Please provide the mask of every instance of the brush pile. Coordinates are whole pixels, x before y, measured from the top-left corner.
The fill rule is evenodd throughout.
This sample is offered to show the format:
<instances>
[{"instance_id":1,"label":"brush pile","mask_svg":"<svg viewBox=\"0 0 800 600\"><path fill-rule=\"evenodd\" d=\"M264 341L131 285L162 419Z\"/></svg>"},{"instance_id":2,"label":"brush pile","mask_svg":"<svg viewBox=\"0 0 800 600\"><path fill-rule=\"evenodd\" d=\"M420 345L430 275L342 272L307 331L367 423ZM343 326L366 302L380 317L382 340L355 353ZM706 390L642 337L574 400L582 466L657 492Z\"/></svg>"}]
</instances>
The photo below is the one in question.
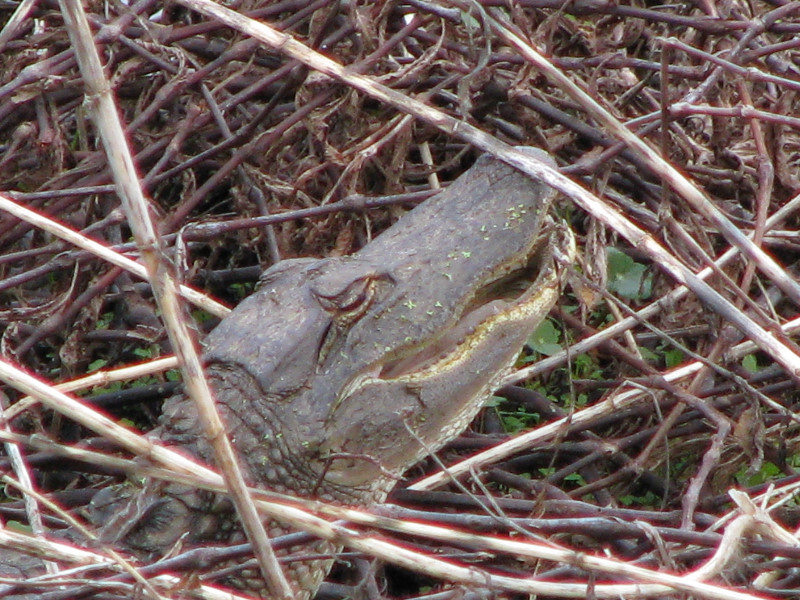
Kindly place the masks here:
<instances>
[{"instance_id":1,"label":"brush pile","mask_svg":"<svg viewBox=\"0 0 800 600\"><path fill-rule=\"evenodd\" d=\"M562 198L557 209L578 235L581 257L562 300L520 358L519 367L476 424L438 457L448 466L500 444L457 478L421 479L441 470L434 460L415 468L382 508L380 528L359 525L367 544L342 557L320 598L637 597L779 598L800 596L800 510L795 499L800 481L800 350L792 338L798 326L800 235L800 3L714 0L656 5L595 0L385 0L245 0L230 6L240 15L261 21L301 44L268 44L199 9L202 0L91 2L84 7L160 239L180 281L231 307L251 292L262 270L283 258L352 254L435 188L447 185L496 143L542 147L554 155L563 173L598 197L605 214L578 198ZM154 427L162 399L176 390L180 376L148 282L113 259L140 256L91 113L99 97L88 92L59 2L0 0L0 348L3 364L34 373L49 386L95 374L72 387L85 405L141 432ZM106 552L84 537L69 551L54 542L98 490L121 480L142 465L88 428L84 417L24 398L26 388L2 370L6 491L0 547L36 549L61 569L94 561L89 554ZM132 597L142 586L107 566L30 582L0 582L0 593L28 593L47 598ZM164 597L212 593L218 554L186 556L176 547L170 582L154 579L163 569L137 564ZM62 223L107 247L100 255L55 235L51 222ZM224 311L212 302L190 312L201 337ZM365 78L394 92L391 104L363 87ZM25 493L33 487L62 508L58 510ZM347 69L322 74L325 57ZM455 119L455 128L413 100Z\"/></svg>"}]
</instances>

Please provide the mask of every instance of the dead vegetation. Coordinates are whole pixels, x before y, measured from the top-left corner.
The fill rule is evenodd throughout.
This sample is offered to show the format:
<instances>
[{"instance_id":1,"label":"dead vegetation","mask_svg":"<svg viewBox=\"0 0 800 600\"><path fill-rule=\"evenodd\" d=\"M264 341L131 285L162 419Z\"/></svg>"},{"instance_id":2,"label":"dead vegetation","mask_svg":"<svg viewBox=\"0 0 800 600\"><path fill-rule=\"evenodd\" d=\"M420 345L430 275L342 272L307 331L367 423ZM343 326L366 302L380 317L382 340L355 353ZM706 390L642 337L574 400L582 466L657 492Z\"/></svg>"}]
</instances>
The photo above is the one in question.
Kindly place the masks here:
<instances>
[{"instance_id":1,"label":"dead vegetation","mask_svg":"<svg viewBox=\"0 0 800 600\"><path fill-rule=\"evenodd\" d=\"M800 295L795 266L798 250L800 3L704 2L651 6L580 1L248 1L235 6L240 14L264 21L304 45L275 48L181 2L89 3L87 13L162 242L181 281L230 306L250 292L261 270L282 258L348 254L385 228L398 213L464 171L482 150L502 149L501 143L542 146L556 157L563 173L603 200L573 196L559 207L580 238L582 255L562 302L526 352L502 395L472 429L440 456L447 465L478 453L471 463L456 464L460 487L440 476L434 461L411 472L377 522L330 507L313 507L318 516L361 520L364 534L324 523L353 549L321 593L328 597L477 597L483 595L557 597L798 597L800 593L797 490L800 453L796 409L800 351L792 340ZM154 425L161 399L177 387L171 351L149 284L114 255L139 256L91 115L93 107L57 2L0 3L0 315L7 424L1 433L9 451L3 465L10 497L26 472L40 491L77 515L96 489L136 467L93 438L90 411L51 393L46 407L22 398L27 385L9 375L14 364L53 384L145 361L139 372L101 376L75 386L86 403L144 431ZM8 501L0 512L36 535L68 526L65 514ZM130 581L92 571L70 577L88 595L131 597ZM110 248L102 255L63 239L17 206L51 217ZM220 552L209 548L210 556L180 555L167 571L174 574L212 571ZM6 529L3 545L37 545L54 560L90 561L42 540L18 540ZM196 327L206 331L225 310L212 302L191 311ZM370 553L394 564L371 569L363 560ZM348 68L333 74L314 50ZM105 422L93 430L124 444ZM74 587L44 597L77 597ZM186 576L177 587L186 591L198 583ZM416 100L438 110L423 114ZM364 81L384 85L373 94Z\"/></svg>"}]
</instances>

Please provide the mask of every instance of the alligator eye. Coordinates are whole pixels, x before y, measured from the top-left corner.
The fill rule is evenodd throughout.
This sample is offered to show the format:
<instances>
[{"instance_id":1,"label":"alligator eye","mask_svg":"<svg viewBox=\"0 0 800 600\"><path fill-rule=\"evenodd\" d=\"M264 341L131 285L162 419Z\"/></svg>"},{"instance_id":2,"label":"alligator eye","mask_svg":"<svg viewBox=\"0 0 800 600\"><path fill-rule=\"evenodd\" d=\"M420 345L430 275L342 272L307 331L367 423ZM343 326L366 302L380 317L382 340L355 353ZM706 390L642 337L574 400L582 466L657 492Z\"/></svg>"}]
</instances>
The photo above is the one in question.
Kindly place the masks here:
<instances>
[{"instance_id":1,"label":"alligator eye","mask_svg":"<svg viewBox=\"0 0 800 600\"><path fill-rule=\"evenodd\" d=\"M361 317L371 304L377 287L377 280L371 277L364 277L353 280L342 290L334 294L327 294L315 289L314 294L322 307L336 317L352 321Z\"/></svg>"},{"instance_id":2,"label":"alligator eye","mask_svg":"<svg viewBox=\"0 0 800 600\"><path fill-rule=\"evenodd\" d=\"M374 301L382 282L386 283L386 278L366 276L352 280L339 291L334 293L323 292L318 288L312 288L312 292L322 308L334 317L322 337L318 351L317 364L321 366L329 356L345 338L342 334L348 331L350 326L364 316Z\"/></svg>"}]
</instances>

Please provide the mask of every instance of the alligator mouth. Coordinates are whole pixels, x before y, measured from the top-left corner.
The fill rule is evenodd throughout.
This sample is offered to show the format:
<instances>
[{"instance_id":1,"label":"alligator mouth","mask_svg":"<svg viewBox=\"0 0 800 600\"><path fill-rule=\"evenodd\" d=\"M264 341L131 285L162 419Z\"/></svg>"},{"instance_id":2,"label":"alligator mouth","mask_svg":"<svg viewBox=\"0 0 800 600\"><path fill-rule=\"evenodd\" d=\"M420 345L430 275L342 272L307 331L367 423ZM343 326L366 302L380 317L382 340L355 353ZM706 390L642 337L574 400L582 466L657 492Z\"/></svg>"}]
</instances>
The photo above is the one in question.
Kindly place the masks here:
<instances>
[{"instance_id":1,"label":"alligator mouth","mask_svg":"<svg viewBox=\"0 0 800 600\"><path fill-rule=\"evenodd\" d=\"M541 235L523 263L509 264L475 291L456 322L440 335L423 345L406 350L401 357L385 362L378 376L382 380L395 379L427 371L436 371L436 365L446 365L450 356L456 353L459 348L467 346L476 338L485 334L485 328L480 326L491 320L510 312L521 304L535 300L543 283L543 272L548 268L545 257L551 253L546 252L549 235Z\"/></svg>"}]
</instances>

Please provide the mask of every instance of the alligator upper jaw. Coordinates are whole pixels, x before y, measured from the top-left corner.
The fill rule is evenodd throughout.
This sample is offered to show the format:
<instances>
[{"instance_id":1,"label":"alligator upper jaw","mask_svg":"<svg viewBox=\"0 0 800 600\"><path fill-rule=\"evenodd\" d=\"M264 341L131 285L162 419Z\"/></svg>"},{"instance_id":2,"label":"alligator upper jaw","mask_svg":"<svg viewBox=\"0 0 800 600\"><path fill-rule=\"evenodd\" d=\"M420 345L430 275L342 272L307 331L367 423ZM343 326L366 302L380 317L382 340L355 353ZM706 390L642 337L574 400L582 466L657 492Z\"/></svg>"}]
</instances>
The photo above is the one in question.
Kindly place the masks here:
<instances>
[{"instance_id":1,"label":"alligator upper jaw","mask_svg":"<svg viewBox=\"0 0 800 600\"><path fill-rule=\"evenodd\" d=\"M508 314L514 309L536 298L537 285L543 283L543 270L550 269L550 265L545 257L551 249L546 240L550 236L543 234L525 259L498 270L496 275L475 290L465 302L465 308L454 323L437 337L433 337L426 343L406 351L402 356L385 362L381 368L373 371L373 375L385 380L398 378L429 369L438 362L442 361L457 348L468 342L476 333L482 331L481 325L504 314Z\"/></svg>"}]
</instances>

